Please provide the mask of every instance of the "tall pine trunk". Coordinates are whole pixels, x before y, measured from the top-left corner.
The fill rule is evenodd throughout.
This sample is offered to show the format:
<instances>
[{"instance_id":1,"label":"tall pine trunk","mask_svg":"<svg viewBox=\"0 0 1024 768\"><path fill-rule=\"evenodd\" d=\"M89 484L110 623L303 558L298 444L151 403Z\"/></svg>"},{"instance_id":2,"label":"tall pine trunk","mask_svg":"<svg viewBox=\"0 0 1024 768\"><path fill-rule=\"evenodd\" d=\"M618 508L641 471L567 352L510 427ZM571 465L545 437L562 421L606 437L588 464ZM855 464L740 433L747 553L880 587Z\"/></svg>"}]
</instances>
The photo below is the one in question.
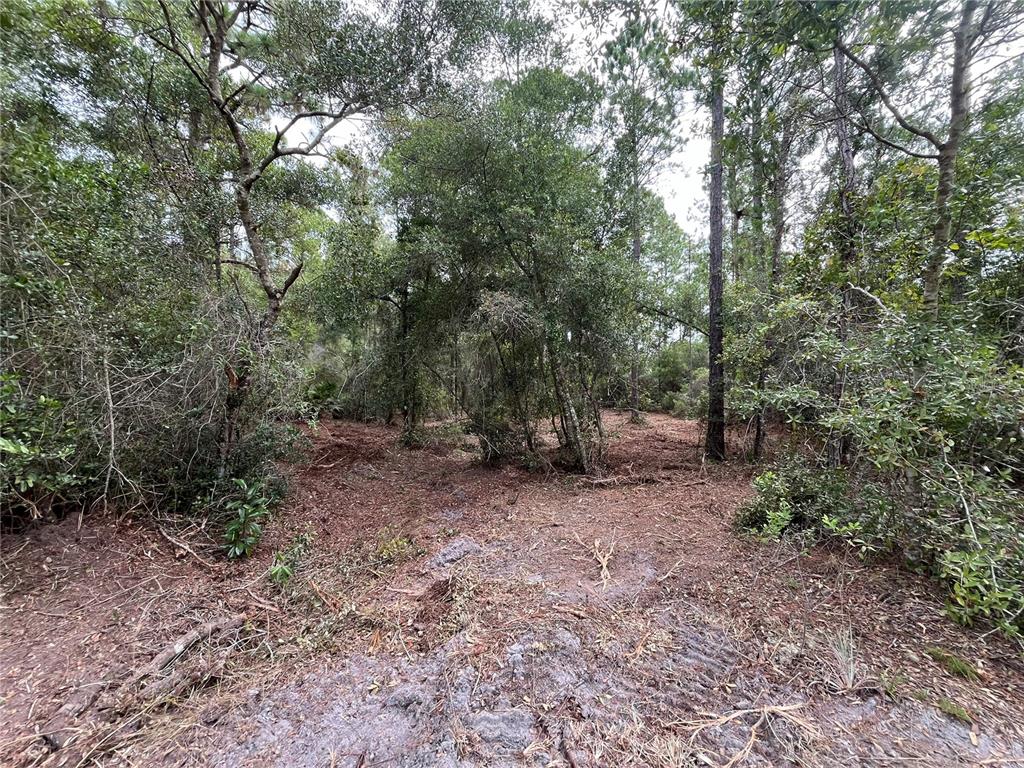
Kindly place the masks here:
<instances>
[{"instance_id":1,"label":"tall pine trunk","mask_svg":"<svg viewBox=\"0 0 1024 768\"><path fill-rule=\"evenodd\" d=\"M641 421L640 394L640 343L637 339L634 349L634 358L631 363L630 376L630 398L631 420L636 421ZM632 242L632 254L638 272L641 268L642 250L642 238L638 210L634 214Z\"/></svg>"},{"instance_id":2,"label":"tall pine trunk","mask_svg":"<svg viewBox=\"0 0 1024 768\"><path fill-rule=\"evenodd\" d=\"M781 261L782 243L785 232L785 200L787 189L789 155L793 140L793 120L784 120L781 138L778 143L773 174L770 189L770 213L772 232L770 248L769 294L771 307L777 302L781 272ZM762 393L765 387L769 370L775 361L777 342L773 334L764 340L769 355L760 368L757 383L757 392ZM763 452L765 433L765 407L758 408L752 452L754 461L760 459Z\"/></svg>"},{"instance_id":3,"label":"tall pine trunk","mask_svg":"<svg viewBox=\"0 0 1024 768\"><path fill-rule=\"evenodd\" d=\"M834 98L837 110L836 129L836 144L838 160L838 207L839 221L837 250L840 263L842 304L838 320L837 334L841 343L845 343L848 337L849 317L852 306L852 291L848 284L852 278L850 272L854 265L856 254L856 221L854 217L853 204L856 183L853 146L849 133L848 115L850 110L847 86L847 60L838 48L833 49L834 70ZM839 466L844 463L848 449L849 439L846 434L836 433L831 436L827 449L828 463L832 466ZM844 395L847 373L845 365L839 364L833 374L832 395L836 408L840 407Z\"/></svg>"},{"instance_id":4,"label":"tall pine trunk","mask_svg":"<svg viewBox=\"0 0 1024 768\"><path fill-rule=\"evenodd\" d=\"M641 270L642 252L642 235L640 201L641 197L639 166L639 145L635 128L631 133L631 176L632 214L632 256L639 274ZM641 421L640 396L640 340L636 338L633 358L630 370L630 398L631 420L637 422Z\"/></svg>"},{"instance_id":5,"label":"tall pine trunk","mask_svg":"<svg viewBox=\"0 0 1024 768\"><path fill-rule=\"evenodd\" d=\"M709 365L707 431L705 445L705 453L709 458L720 460L725 458L725 421L723 343L723 222L723 146L724 118L724 76L716 74L711 91L712 126L711 135L709 266L710 275L709 290Z\"/></svg>"}]
</instances>

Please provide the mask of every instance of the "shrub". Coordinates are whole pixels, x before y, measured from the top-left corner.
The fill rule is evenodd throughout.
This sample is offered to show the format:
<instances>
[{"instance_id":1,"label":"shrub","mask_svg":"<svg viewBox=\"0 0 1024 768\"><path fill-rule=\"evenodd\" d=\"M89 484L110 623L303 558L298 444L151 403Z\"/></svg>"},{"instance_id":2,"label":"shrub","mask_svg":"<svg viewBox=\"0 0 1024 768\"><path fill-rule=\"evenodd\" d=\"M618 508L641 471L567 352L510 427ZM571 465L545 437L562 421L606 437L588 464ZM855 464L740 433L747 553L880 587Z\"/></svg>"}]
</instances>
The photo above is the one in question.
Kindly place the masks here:
<instances>
[{"instance_id":1,"label":"shrub","mask_svg":"<svg viewBox=\"0 0 1024 768\"><path fill-rule=\"evenodd\" d=\"M757 498L742 512L745 528L774 534L788 513L793 517L782 529L810 526L850 541L862 549L898 550L911 562L925 567L947 587L949 615L964 624L984 616L1013 636L1024 628L1024 403L1024 370L1001 350L999 335L980 330L981 321L950 312L944 326L886 309L875 325L856 327L841 341L827 322L815 322L828 313L812 301L800 299L778 307L774 335L787 349L787 371L800 374L791 378L770 378L755 403L784 416L810 449L802 471L791 461L760 482ZM839 369L846 378L842 398L835 399L832 377L821 372ZM840 470L830 466L838 435L848 447ZM796 317L811 327L787 325Z\"/></svg>"},{"instance_id":2,"label":"shrub","mask_svg":"<svg viewBox=\"0 0 1024 768\"><path fill-rule=\"evenodd\" d=\"M849 519L855 506L849 498L848 482L844 471L817 467L802 459L791 457L780 462L754 479L755 496L740 508L736 523L742 528L768 538L776 538L789 530L828 528L830 520Z\"/></svg>"},{"instance_id":3,"label":"shrub","mask_svg":"<svg viewBox=\"0 0 1024 768\"><path fill-rule=\"evenodd\" d=\"M308 550L312 540L311 534L307 532L294 538L291 544L286 550L275 552L273 561L268 571L268 576L273 583L283 589L288 583Z\"/></svg>"},{"instance_id":4,"label":"shrub","mask_svg":"<svg viewBox=\"0 0 1024 768\"><path fill-rule=\"evenodd\" d=\"M61 418L61 401L42 395L30 401L19 386L17 374L0 375L0 469L4 480L0 498L11 503L3 506L8 509L16 505L26 508L32 518L41 518L54 502L69 495L79 480L69 470L70 458L75 451L75 434L73 426L64 424Z\"/></svg>"},{"instance_id":5,"label":"shrub","mask_svg":"<svg viewBox=\"0 0 1024 768\"><path fill-rule=\"evenodd\" d=\"M224 534L226 552L229 558L236 559L251 556L263 532L262 523L269 513L270 499L264 495L261 483L249 483L236 477L233 481L238 490L237 494L224 504L224 510L229 515Z\"/></svg>"},{"instance_id":6,"label":"shrub","mask_svg":"<svg viewBox=\"0 0 1024 768\"><path fill-rule=\"evenodd\" d=\"M778 537L793 521L793 505L790 499L790 490L783 477L773 471L767 471L756 477L753 483L757 495L739 510L737 521L740 527L767 537Z\"/></svg>"},{"instance_id":7,"label":"shrub","mask_svg":"<svg viewBox=\"0 0 1024 768\"><path fill-rule=\"evenodd\" d=\"M654 358L652 368L653 397L661 409L681 418L694 418L702 416L706 410L707 370L706 365L707 353L705 344L677 341L663 347Z\"/></svg>"},{"instance_id":8,"label":"shrub","mask_svg":"<svg viewBox=\"0 0 1024 768\"><path fill-rule=\"evenodd\" d=\"M662 404L669 413L678 418L701 418L706 415L707 407L707 374L704 372L693 377L690 381L685 390L669 393L663 397Z\"/></svg>"}]
</instances>

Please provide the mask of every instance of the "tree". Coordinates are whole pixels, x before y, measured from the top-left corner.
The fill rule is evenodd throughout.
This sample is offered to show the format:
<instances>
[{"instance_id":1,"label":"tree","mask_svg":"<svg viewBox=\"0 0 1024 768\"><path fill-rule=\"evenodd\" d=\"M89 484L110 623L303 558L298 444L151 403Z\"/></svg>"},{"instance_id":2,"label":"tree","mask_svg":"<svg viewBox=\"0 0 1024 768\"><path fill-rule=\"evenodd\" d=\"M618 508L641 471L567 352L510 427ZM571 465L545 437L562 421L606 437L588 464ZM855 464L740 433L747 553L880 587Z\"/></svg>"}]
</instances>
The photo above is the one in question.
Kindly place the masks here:
<instances>
[{"instance_id":1,"label":"tree","mask_svg":"<svg viewBox=\"0 0 1024 768\"><path fill-rule=\"evenodd\" d=\"M970 118L970 94L972 86L972 63L986 56L986 48L995 48L1016 37L1024 21L1024 10L1015 4L962 0L955 12L932 14L933 10L947 11L943 2L923 10L924 24L929 24L936 14L955 25L952 32L952 61L948 79L948 118L944 124L944 138L910 116L896 104L880 71L838 36L835 41L838 71L839 52L865 74L872 92L901 131L910 135L912 140L924 140L931 151L919 152L892 139L863 111L859 112L863 128L882 143L910 155L936 160L939 180L935 189L931 246L921 274L923 311L933 319L937 319L943 269L948 257L952 223L950 201L956 191L956 166L963 135ZM908 39L908 53L915 53L921 48L938 42L945 30L927 27Z\"/></svg>"},{"instance_id":2,"label":"tree","mask_svg":"<svg viewBox=\"0 0 1024 768\"><path fill-rule=\"evenodd\" d=\"M682 24L690 23L694 27L682 29L681 46L691 52L695 66L706 73L701 85L706 89L711 116L711 155L708 168L709 182L709 279L708 302L708 346L709 362L707 426L705 452L709 458L720 460L725 458L725 373L723 355L724 324L723 309L723 150L725 111L724 93L732 48L732 21L735 5L727 0L712 1L681 6Z\"/></svg>"},{"instance_id":3,"label":"tree","mask_svg":"<svg viewBox=\"0 0 1024 768\"><path fill-rule=\"evenodd\" d=\"M604 44L602 70L607 77L608 99L612 111L614 146L609 162L609 173L612 185L625 197L623 207L629 232L631 254L638 270L642 268L644 237L644 194L661 165L676 147L676 128L683 77L674 67L667 53L669 46L665 29L654 7L643 3L628 3L621 9L624 15L612 39ZM640 386L641 365L639 337L629 373L629 402L633 419L639 418L641 409Z\"/></svg>"},{"instance_id":4,"label":"tree","mask_svg":"<svg viewBox=\"0 0 1024 768\"><path fill-rule=\"evenodd\" d=\"M725 458L725 377L723 356L723 245L722 241L723 155L722 147L724 127L724 75L716 75L711 85L710 107L712 116L709 202L710 200L709 246L709 368L707 429L705 451L710 458L721 460Z\"/></svg>"},{"instance_id":5,"label":"tree","mask_svg":"<svg viewBox=\"0 0 1024 768\"><path fill-rule=\"evenodd\" d=\"M595 380L609 347L617 354L627 325L620 320L628 305L630 283L622 270L629 256L621 247L604 203L608 199L597 154L582 142L597 122L600 91L588 76L573 77L545 66L533 66L491 84L460 118L406 120L395 124L393 148L386 158L389 192L398 210L400 246L407 257L436 259L431 285L410 286L409 298L418 308L411 332L422 322L435 339L416 350L421 361L428 360L439 346L436 329L455 326L454 344L461 364L472 363L476 371L451 390L461 393L461 407L491 460L522 450L539 462L536 420L551 414L569 465L592 472L600 466L603 433Z\"/></svg>"},{"instance_id":6,"label":"tree","mask_svg":"<svg viewBox=\"0 0 1024 768\"><path fill-rule=\"evenodd\" d=\"M923 5L839 6L805 3L784 9L781 44L806 59L794 107L807 113L802 130L825 137L831 152L819 170L798 171L822 190L799 209L802 230L768 297L748 296L732 305L726 343L735 407L774 410L795 438L759 485L764 506L750 508L752 527L764 532L781 521L757 520L766 508L791 510L780 528L813 527L864 548L893 549L934 574L950 589L949 613L964 623L988 616L1011 635L1019 632L1022 606L1019 475L1022 462L1015 433L1019 421L1021 303L1011 274L1024 256L1019 233L1019 151L1006 143L1020 136L1021 89L1011 83L1021 64L995 50L1016 35L1015 7L984 8L982 4L934 3ZM980 98L980 107L970 108L961 74ZM937 263L941 287L927 276ZM976 65L983 49L989 69Z\"/></svg>"},{"instance_id":7,"label":"tree","mask_svg":"<svg viewBox=\"0 0 1024 768\"><path fill-rule=\"evenodd\" d=\"M398 3L382 19L323 3L294 3L279 7L257 0L228 4L204 0L182 7L158 0L159 19L133 19L142 31L194 78L208 98L210 117L229 136L233 157L228 170L237 219L245 235L245 250L216 262L244 268L254 275L264 297L263 308L251 331L251 347L244 349L227 371L232 393L228 400L222 440L226 456L236 441L237 418L252 385L253 367L267 358L270 335L279 318L286 295L304 269L302 260L274 259L262 229L257 199L269 173L285 159L318 155L331 132L351 116L423 101L440 85L447 66L465 56L474 43L482 5L470 5L457 11L444 3ZM268 123L275 117L283 124L274 128L267 147L263 127L250 128L252 118ZM311 125L307 139L289 145L289 133ZM283 67L284 51L301 69Z\"/></svg>"}]
</instances>

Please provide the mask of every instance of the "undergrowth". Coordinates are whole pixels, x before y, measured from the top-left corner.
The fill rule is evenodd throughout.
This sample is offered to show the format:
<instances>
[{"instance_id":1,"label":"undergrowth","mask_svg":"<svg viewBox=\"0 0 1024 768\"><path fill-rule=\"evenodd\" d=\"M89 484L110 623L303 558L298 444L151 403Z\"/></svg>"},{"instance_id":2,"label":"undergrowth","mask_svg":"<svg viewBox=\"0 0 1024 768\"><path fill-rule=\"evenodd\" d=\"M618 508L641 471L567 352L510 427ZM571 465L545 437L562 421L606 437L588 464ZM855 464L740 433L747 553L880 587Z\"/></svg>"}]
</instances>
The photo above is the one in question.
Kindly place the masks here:
<instances>
[{"instance_id":1,"label":"undergrowth","mask_svg":"<svg viewBox=\"0 0 1024 768\"><path fill-rule=\"evenodd\" d=\"M915 479L913 492L869 473L817 465L808 459L787 457L753 479L756 495L739 509L736 519L737 528L765 541L798 534L837 538L856 548L861 557L880 552L897 552L914 566L923 568L943 583L947 591L947 613L959 623L968 624L979 619L990 620L1007 635L1022 642L1024 626L1024 530L1013 522L1013 507L1001 508L990 499L976 506L965 491L957 505L934 507L940 500L927 478Z\"/></svg>"}]
</instances>

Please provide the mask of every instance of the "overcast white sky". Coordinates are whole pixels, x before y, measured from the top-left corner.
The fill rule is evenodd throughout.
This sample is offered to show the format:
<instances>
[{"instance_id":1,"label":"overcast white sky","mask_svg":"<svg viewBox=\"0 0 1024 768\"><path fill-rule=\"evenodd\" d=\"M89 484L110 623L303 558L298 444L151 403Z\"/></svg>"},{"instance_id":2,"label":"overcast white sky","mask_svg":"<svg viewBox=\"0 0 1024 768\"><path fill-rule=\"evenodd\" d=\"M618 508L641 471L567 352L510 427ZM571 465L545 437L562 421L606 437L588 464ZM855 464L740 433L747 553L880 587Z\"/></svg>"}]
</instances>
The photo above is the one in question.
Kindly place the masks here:
<instances>
[{"instance_id":1,"label":"overcast white sky","mask_svg":"<svg viewBox=\"0 0 1024 768\"><path fill-rule=\"evenodd\" d=\"M691 96L687 96L677 133L681 143L673 155L660 170L652 187L664 199L667 210L690 237L699 240L707 237L707 200L704 185L704 173L709 157L709 116L705 109L696 107ZM602 43L601 35L586 27L580 19L570 16L561 0L537 0L537 4L561 29L568 39L571 59L570 68L586 66ZM365 132L367 119L357 117L348 120L331 133L330 144L336 146L359 144ZM994 61L1007 61L1021 55L1024 50L1024 40L1015 40L1011 44L999 47L990 54ZM820 149L802 160L802 169L813 175L813 167L820 162ZM289 137L290 142L300 141L300 134L307 134L311 126L298 125ZM985 83L975 82L976 97L983 95Z\"/></svg>"},{"instance_id":2,"label":"overcast white sky","mask_svg":"<svg viewBox=\"0 0 1024 768\"><path fill-rule=\"evenodd\" d=\"M690 105L684 110L678 134L683 141L665 166L661 168L654 184L654 190L664 199L667 210L691 238L700 239L706 236L707 221L706 208L707 199L704 187L704 172L709 159L710 145L706 111Z\"/></svg>"},{"instance_id":3,"label":"overcast white sky","mask_svg":"<svg viewBox=\"0 0 1024 768\"><path fill-rule=\"evenodd\" d=\"M707 220L706 194L703 175L710 151L706 110L695 108L691 102L684 111L679 128L680 146L659 171L653 189L664 199L667 210L690 237L700 239L706 236ZM329 133L328 147L338 147L360 143L365 135L368 119L356 116L345 121ZM312 124L304 125L296 125L288 135L288 143L299 143L315 132ZM282 128L287 121L283 116L272 122L274 128ZM317 164L324 162L323 158L314 156L306 159Z\"/></svg>"}]
</instances>

